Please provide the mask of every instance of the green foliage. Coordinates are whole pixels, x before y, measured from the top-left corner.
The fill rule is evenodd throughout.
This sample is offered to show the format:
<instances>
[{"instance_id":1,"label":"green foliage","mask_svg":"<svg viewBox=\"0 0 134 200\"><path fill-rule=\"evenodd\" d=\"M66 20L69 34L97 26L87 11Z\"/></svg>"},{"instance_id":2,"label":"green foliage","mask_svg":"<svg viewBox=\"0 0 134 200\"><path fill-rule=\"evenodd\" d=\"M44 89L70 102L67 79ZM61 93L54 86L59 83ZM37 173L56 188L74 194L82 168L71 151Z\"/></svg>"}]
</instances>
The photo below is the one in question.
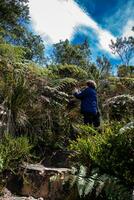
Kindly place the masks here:
<instances>
[{"instance_id":1,"label":"green foliage","mask_svg":"<svg viewBox=\"0 0 134 200\"><path fill-rule=\"evenodd\" d=\"M64 40L66 41L61 41L58 43L54 45L54 52L55 60L56 64L69 64L86 67L89 62L90 51L89 46L86 40L84 43L78 45L74 45L70 44L68 40Z\"/></svg>"},{"instance_id":2,"label":"green foliage","mask_svg":"<svg viewBox=\"0 0 134 200\"><path fill-rule=\"evenodd\" d=\"M1 0L0 3L0 17L1 15L0 27L4 29L2 30L5 30L4 34L4 38L9 41L18 39L19 41L23 35L25 30L24 25L26 23L28 23L29 19L29 15L28 0L10 0L12 1Z\"/></svg>"},{"instance_id":3,"label":"green foliage","mask_svg":"<svg viewBox=\"0 0 134 200\"><path fill-rule=\"evenodd\" d=\"M21 44L21 47L18 43L18 47L17 45L13 45L9 43L4 42L6 41L1 42L0 47L0 55L11 63L12 62L24 62L24 60L33 61L40 64L44 64L45 60L44 54L44 50L45 48L42 39L41 40L40 36L34 35L31 34L30 36L26 36L30 38L24 38ZM31 33L27 33L29 34Z\"/></svg>"},{"instance_id":4,"label":"green foliage","mask_svg":"<svg viewBox=\"0 0 134 200\"><path fill-rule=\"evenodd\" d=\"M72 94L72 88L74 88L77 84L78 83L76 79L70 78L64 78L59 80L58 79L57 88L57 89L62 91L71 92Z\"/></svg>"},{"instance_id":5,"label":"green foliage","mask_svg":"<svg viewBox=\"0 0 134 200\"><path fill-rule=\"evenodd\" d=\"M87 168L81 165L79 170L78 171L76 175L77 168L75 171L75 176L73 176L72 185L76 184L77 186L79 195L81 198L86 196L87 195L91 194L92 190L93 191L95 185L96 179L97 181L97 176L98 174L96 172L92 174L88 177L86 176L88 176L87 173Z\"/></svg>"},{"instance_id":6,"label":"green foliage","mask_svg":"<svg viewBox=\"0 0 134 200\"><path fill-rule=\"evenodd\" d=\"M4 43L6 44L0 44L0 54L2 58L2 59L6 59L9 63L22 62L24 60L25 56L25 49L23 47L15 46L8 44Z\"/></svg>"},{"instance_id":7,"label":"green foliage","mask_svg":"<svg viewBox=\"0 0 134 200\"><path fill-rule=\"evenodd\" d=\"M66 78L66 77L78 79L86 79L88 76L87 72L85 72L87 71L75 65L71 65L65 64L66 65L62 65L52 66L48 68L51 71L56 75L61 78Z\"/></svg>"},{"instance_id":8,"label":"green foliage","mask_svg":"<svg viewBox=\"0 0 134 200\"><path fill-rule=\"evenodd\" d=\"M101 77L102 73L101 75L100 70L96 65L97 64L91 63L87 66L86 70L88 74L88 79L94 80L97 84L98 86L99 80L100 80L102 76Z\"/></svg>"},{"instance_id":9,"label":"green foliage","mask_svg":"<svg viewBox=\"0 0 134 200\"><path fill-rule=\"evenodd\" d=\"M27 137L22 136L17 138L13 138L11 135L7 134L3 138L0 143L0 155L1 161L2 171L7 170L14 170L18 168L18 166L29 159L30 159L31 155L30 152L32 148L32 146L30 145L28 140Z\"/></svg>"},{"instance_id":10,"label":"green foliage","mask_svg":"<svg viewBox=\"0 0 134 200\"><path fill-rule=\"evenodd\" d=\"M110 74L111 68L111 64L107 58L103 55L102 57L97 57L97 61L96 59L97 63L97 65L99 69L99 76L101 79L104 78L108 77Z\"/></svg>"},{"instance_id":11,"label":"green foliage","mask_svg":"<svg viewBox=\"0 0 134 200\"><path fill-rule=\"evenodd\" d=\"M118 119L117 120L125 119L124 120L130 119L129 120L133 118L134 114L134 97L130 95L118 95L120 96L116 96L106 100L106 103L104 105L104 110L105 108L108 116L109 114L109 118L114 120Z\"/></svg>"},{"instance_id":12,"label":"green foliage","mask_svg":"<svg viewBox=\"0 0 134 200\"><path fill-rule=\"evenodd\" d=\"M79 135L83 137L86 137L90 135L94 135L97 134L97 130L96 130L92 127L88 125L78 124L76 126L77 130L79 130Z\"/></svg>"},{"instance_id":13,"label":"green foliage","mask_svg":"<svg viewBox=\"0 0 134 200\"><path fill-rule=\"evenodd\" d=\"M73 175L71 180L71 186L76 186L80 197L80 199L98 199L117 200L126 200L126 199L130 200L131 198L131 193L132 191L126 186L125 186L116 178L107 174L101 174L97 168L90 171L90 174L87 168L82 165L81 165L79 169L75 168L73 168L74 177Z\"/></svg>"},{"instance_id":14,"label":"green foliage","mask_svg":"<svg viewBox=\"0 0 134 200\"><path fill-rule=\"evenodd\" d=\"M120 81L122 85L126 88L127 92L125 92L133 95L134 93L134 78L120 78Z\"/></svg>"},{"instance_id":15,"label":"green foliage","mask_svg":"<svg viewBox=\"0 0 134 200\"><path fill-rule=\"evenodd\" d=\"M86 79L87 79L88 75L87 71L75 65L70 65L65 64L65 65L50 66L47 68L49 71L49 73L53 74L53 78L50 74L50 77L52 77L51 84L51 85L56 87L58 90L67 92L68 93L72 94L72 90L78 85L78 79L81 83L82 82Z\"/></svg>"},{"instance_id":16,"label":"green foliage","mask_svg":"<svg viewBox=\"0 0 134 200\"><path fill-rule=\"evenodd\" d=\"M127 77L122 78L114 77L110 76L108 79L102 80L99 81L97 90L98 92L99 107L100 107L102 115L103 115L103 119L107 119L110 110L111 111L113 107L114 112L115 110L115 114L117 113L123 117L120 117L124 120L126 119L124 118L129 118L129 113L132 118L133 118L132 112L133 108L131 110L131 102L129 105L129 100L126 100L125 99L125 95L127 99L127 96L133 96L134 94L134 79L132 78L125 78ZM110 108L107 106L105 107L104 104L106 105L108 100L113 98L113 102L115 102L116 96L118 96L116 103L117 111L110 103ZM123 115L123 111L120 106L121 106L121 105L125 112L126 114L127 115ZM118 106L118 98L121 96L122 96L120 100L119 101L120 102ZM125 100L126 107L124 105L124 109L123 106L124 100ZM120 111L122 112L118 112L118 108ZM128 108L127 105L127 101L128 103ZM106 107L108 108L106 109L105 109Z\"/></svg>"},{"instance_id":17,"label":"green foliage","mask_svg":"<svg viewBox=\"0 0 134 200\"><path fill-rule=\"evenodd\" d=\"M24 66L20 64L9 64L7 61L3 60L2 60L0 64L1 76L4 86L3 84L3 89L1 92L4 108L5 106L6 114L7 114L6 119L7 131L13 134L19 130L17 129L21 129L21 127L25 127L28 121L28 117L26 111L29 106L30 106L31 100L29 97L33 98L33 93L30 93L32 89L31 87L31 90L29 90L30 84L26 78L24 74L25 74L25 66Z\"/></svg>"},{"instance_id":18,"label":"green foliage","mask_svg":"<svg viewBox=\"0 0 134 200\"><path fill-rule=\"evenodd\" d=\"M132 198L132 189L131 189L128 187L122 184L122 183L119 179L112 177L113 178L109 177L105 183L104 191L106 195L107 199L108 200L127 200L125 199L131 200Z\"/></svg>"},{"instance_id":19,"label":"green foliage","mask_svg":"<svg viewBox=\"0 0 134 200\"><path fill-rule=\"evenodd\" d=\"M5 125L5 130L11 133L12 135L27 134L31 141L39 146L41 142L43 145L43 149L45 149L45 146L61 146L64 142L63 137L66 139L64 136L66 134L68 139L70 126L70 122L67 114L66 107L68 100L68 96L65 92L61 92L58 87L52 87L50 80L48 85L48 80L53 79L47 76L52 75L52 73L49 69L38 66L33 63L27 64L18 63L10 65L6 60L1 60L0 63L1 89L0 87L1 95L1 102L3 106L6 114L4 120ZM69 84L72 85L72 83ZM39 155L42 156L42 154Z\"/></svg>"},{"instance_id":20,"label":"green foliage","mask_svg":"<svg viewBox=\"0 0 134 200\"><path fill-rule=\"evenodd\" d=\"M102 170L109 174L111 174L117 177L121 180L128 184L132 184L134 180L134 177L132 172L133 170L134 158L133 160L134 138L133 134L134 130L134 126L129 129L124 133L119 131L119 127L105 127L102 133L98 133L91 135L87 137L78 137L77 141L72 141L71 144L70 148L75 151L76 155L76 156L82 163L87 165L88 163L92 162L96 165L97 164L100 168Z\"/></svg>"},{"instance_id":21,"label":"green foliage","mask_svg":"<svg viewBox=\"0 0 134 200\"><path fill-rule=\"evenodd\" d=\"M121 38L117 38L116 41L117 42L115 42L111 40L110 48L111 48L113 54L117 54L120 58L122 62L123 65L128 66L130 61L133 57L134 53L134 37L130 36L132 37L125 38L127 37L122 38L121 36Z\"/></svg>"},{"instance_id":22,"label":"green foliage","mask_svg":"<svg viewBox=\"0 0 134 200\"><path fill-rule=\"evenodd\" d=\"M21 29L21 20L23 20L27 22L29 19L29 13L28 4L28 0L19 0L11 1L1 0L0 3L0 17L1 15L0 22L0 26L4 28L5 29L9 30L15 34L19 34ZM19 33L16 32L18 31Z\"/></svg>"},{"instance_id":23,"label":"green foliage","mask_svg":"<svg viewBox=\"0 0 134 200\"><path fill-rule=\"evenodd\" d=\"M25 57L27 60L31 60L35 62L40 64L44 64L45 62L45 55L44 57L45 51L44 53L45 47L42 39L39 35L35 35L31 32L26 31L25 36L23 40L21 45L23 45L25 47L26 51Z\"/></svg>"},{"instance_id":24,"label":"green foliage","mask_svg":"<svg viewBox=\"0 0 134 200\"><path fill-rule=\"evenodd\" d=\"M0 42L1 44L5 43L5 41L9 43L10 44L18 45L20 49L24 49L25 54L25 59L34 61L38 63L43 64L45 63L44 51L45 47L43 41L39 35L34 34L28 30L29 18L29 11L28 0L19 0L11 1L1 0L0 3L0 17L1 15L0 22ZM10 54L8 58L9 60L10 58ZM13 51L14 53L14 48ZM10 53L12 56L11 52Z\"/></svg>"},{"instance_id":25,"label":"green foliage","mask_svg":"<svg viewBox=\"0 0 134 200\"><path fill-rule=\"evenodd\" d=\"M134 66L128 66L122 65L118 67L118 71L117 72L119 77L134 77Z\"/></svg>"}]
</instances>

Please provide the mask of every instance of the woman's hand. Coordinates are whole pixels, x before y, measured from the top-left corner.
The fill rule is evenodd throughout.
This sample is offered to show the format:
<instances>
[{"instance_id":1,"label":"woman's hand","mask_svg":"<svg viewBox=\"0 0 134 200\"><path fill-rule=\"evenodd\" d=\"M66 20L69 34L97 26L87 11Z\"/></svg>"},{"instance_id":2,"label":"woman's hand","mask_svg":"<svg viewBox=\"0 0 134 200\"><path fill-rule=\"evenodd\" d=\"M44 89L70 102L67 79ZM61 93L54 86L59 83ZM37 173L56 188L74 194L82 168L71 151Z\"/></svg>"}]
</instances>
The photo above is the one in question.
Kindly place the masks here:
<instances>
[{"instance_id":1,"label":"woman's hand","mask_svg":"<svg viewBox=\"0 0 134 200\"><path fill-rule=\"evenodd\" d=\"M80 92L79 91L78 87L77 89L76 87L73 92L76 93Z\"/></svg>"}]
</instances>

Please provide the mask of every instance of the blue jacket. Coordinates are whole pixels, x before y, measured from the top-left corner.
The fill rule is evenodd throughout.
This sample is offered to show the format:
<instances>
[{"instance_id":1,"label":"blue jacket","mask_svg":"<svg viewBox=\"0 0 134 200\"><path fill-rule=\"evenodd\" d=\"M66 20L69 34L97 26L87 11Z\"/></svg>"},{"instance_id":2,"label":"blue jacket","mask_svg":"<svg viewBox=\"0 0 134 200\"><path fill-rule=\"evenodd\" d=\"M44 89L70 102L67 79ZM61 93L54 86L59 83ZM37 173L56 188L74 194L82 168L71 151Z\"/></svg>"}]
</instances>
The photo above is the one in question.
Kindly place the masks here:
<instances>
[{"instance_id":1,"label":"blue jacket","mask_svg":"<svg viewBox=\"0 0 134 200\"><path fill-rule=\"evenodd\" d=\"M98 109L97 104L97 95L96 90L90 87L88 87L79 93L74 93L74 96L79 99L81 100L81 113L89 112L95 114L96 114Z\"/></svg>"}]
</instances>

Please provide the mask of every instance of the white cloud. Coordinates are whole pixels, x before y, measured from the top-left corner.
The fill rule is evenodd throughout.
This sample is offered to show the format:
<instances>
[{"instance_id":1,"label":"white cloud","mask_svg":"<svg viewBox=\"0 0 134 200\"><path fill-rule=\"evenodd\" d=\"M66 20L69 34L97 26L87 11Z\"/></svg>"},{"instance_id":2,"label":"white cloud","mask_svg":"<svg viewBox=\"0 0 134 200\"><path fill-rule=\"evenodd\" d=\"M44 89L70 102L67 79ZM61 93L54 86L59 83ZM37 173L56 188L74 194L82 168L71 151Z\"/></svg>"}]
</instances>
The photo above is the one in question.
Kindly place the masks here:
<instances>
[{"instance_id":1,"label":"white cloud","mask_svg":"<svg viewBox=\"0 0 134 200\"><path fill-rule=\"evenodd\" d=\"M134 20L128 20L127 24L124 26L123 31L123 37L125 37L134 36L134 31L133 33L132 28L134 25Z\"/></svg>"},{"instance_id":2,"label":"white cloud","mask_svg":"<svg viewBox=\"0 0 134 200\"><path fill-rule=\"evenodd\" d=\"M71 39L72 36L75 31L76 28L81 25L86 26L93 29L98 37L99 41L98 47L102 49L111 53L109 46L111 39L115 40L115 38L111 33L106 30L102 29L91 17L72 0L30 0L29 4L30 6L30 13L35 31L40 34L41 34L43 38L47 40L47 42L55 43L60 41L59 40Z\"/></svg>"}]
</instances>

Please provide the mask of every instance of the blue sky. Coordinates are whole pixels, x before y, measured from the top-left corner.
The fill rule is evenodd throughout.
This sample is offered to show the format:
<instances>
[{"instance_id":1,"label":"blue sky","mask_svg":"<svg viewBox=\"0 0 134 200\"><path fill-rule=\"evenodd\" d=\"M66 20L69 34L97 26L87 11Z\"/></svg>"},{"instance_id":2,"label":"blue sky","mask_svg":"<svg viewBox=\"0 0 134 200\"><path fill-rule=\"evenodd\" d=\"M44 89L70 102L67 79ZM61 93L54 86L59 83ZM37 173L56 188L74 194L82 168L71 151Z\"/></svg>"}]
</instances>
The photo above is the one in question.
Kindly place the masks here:
<instances>
[{"instance_id":1,"label":"blue sky","mask_svg":"<svg viewBox=\"0 0 134 200\"><path fill-rule=\"evenodd\" d=\"M129 36L133 34L131 30L132 26L134 26L134 0L37 0L30 0L29 4L33 30L37 33L41 35L44 41L47 51L53 43L57 43L61 40L69 39L73 44L82 43L85 39L88 39L92 53L93 60L95 60L96 56L104 54L110 59L113 65L119 64L119 60L117 56L112 55L109 45L112 38L115 41L116 37L125 36ZM134 59L131 63L134 64Z\"/></svg>"}]
</instances>

